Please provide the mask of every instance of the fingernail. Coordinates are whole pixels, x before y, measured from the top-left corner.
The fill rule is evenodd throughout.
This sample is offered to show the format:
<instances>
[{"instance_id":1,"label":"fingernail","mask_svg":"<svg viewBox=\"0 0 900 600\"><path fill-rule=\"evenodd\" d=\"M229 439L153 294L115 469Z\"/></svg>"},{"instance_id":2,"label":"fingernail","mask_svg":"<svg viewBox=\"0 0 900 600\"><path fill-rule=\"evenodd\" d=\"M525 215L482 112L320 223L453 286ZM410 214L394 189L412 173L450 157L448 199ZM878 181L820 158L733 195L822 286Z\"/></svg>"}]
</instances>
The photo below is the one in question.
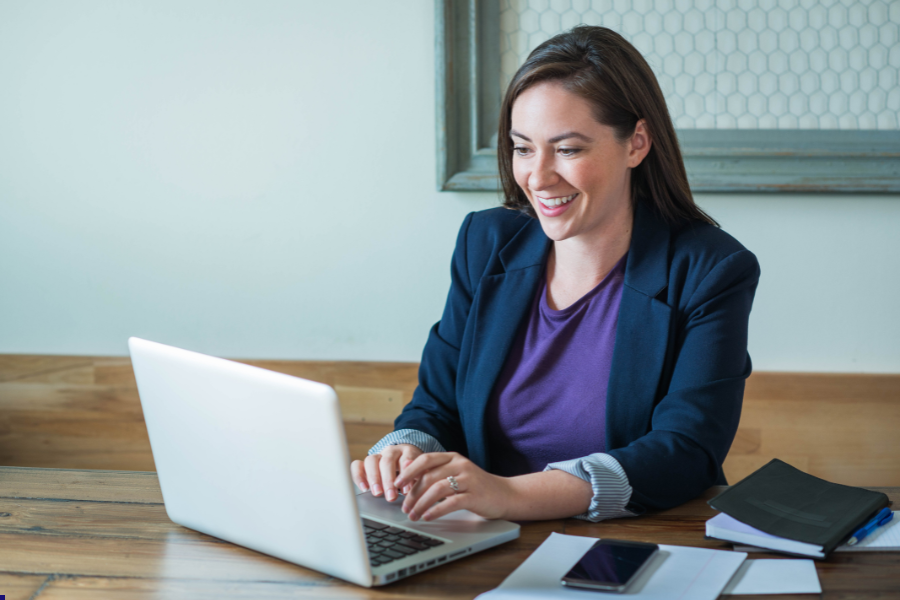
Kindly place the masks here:
<instances>
[{"instance_id":1,"label":"fingernail","mask_svg":"<svg viewBox=\"0 0 900 600\"><path fill-rule=\"evenodd\" d=\"M409 510L405 503L401 506L401 508L402 512L407 513L409 512Z\"/></svg>"},{"instance_id":2,"label":"fingernail","mask_svg":"<svg viewBox=\"0 0 900 600\"><path fill-rule=\"evenodd\" d=\"M366 482L360 482L360 484L359 486L362 491L365 492L369 490L369 487Z\"/></svg>"},{"instance_id":3,"label":"fingernail","mask_svg":"<svg viewBox=\"0 0 900 600\"><path fill-rule=\"evenodd\" d=\"M388 501L394 501L396 498L396 492L393 490L388 490L385 495Z\"/></svg>"},{"instance_id":4,"label":"fingernail","mask_svg":"<svg viewBox=\"0 0 900 600\"><path fill-rule=\"evenodd\" d=\"M410 512L408 513L408 517L411 521L415 521L418 520L419 517L418 516L415 512Z\"/></svg>"},{"instance_id":5,"label":"fingernail","mask_svg":"<svg viewBox=\"0 0 900 600\"><path fill-rule=\"evenodd\" d=\"M382 489L381 485L376 483L372 486L372 490L373 494L377 496L381 495L383 490Z\"/></svg>"}]
</instances>

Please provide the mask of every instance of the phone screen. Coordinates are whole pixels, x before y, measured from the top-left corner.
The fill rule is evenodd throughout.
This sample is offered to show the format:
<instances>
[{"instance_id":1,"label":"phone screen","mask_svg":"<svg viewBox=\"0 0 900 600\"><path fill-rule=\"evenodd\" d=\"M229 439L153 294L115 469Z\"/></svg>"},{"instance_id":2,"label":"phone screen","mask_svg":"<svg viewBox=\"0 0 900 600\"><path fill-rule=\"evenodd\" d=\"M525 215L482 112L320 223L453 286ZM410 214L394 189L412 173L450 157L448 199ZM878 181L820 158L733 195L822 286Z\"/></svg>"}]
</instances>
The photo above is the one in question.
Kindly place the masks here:
<instances>
[{"instance_id":1,"label":"phone screen","mask_svg":"<svg viewBox=\"0 0 900 600\"><path fill-rule=\"evenodd\" d=\"M658 549L657 544L650 544L629 542L599 541L591 548L567 574L563 580L568 584L577 584L578 580L588 584L592 583L599 587L617 588L626 585Z\"/></svg>"}]
</instances>

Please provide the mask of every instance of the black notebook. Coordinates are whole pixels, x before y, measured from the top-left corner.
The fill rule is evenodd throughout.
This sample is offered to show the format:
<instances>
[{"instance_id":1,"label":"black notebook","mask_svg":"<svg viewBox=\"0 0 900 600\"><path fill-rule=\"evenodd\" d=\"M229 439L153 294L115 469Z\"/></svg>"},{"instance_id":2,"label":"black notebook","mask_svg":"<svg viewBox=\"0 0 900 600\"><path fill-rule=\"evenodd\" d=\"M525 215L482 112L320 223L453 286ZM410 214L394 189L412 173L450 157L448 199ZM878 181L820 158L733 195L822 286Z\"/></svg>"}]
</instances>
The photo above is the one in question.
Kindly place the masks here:
<instances>
[{"instance_id":1,"label":"black notebook","mask_svg":"<svg viewBox=\"0 0 900 600\"><path fill-rule=\"evenodd\" d=\"M824 555L829 553L883 508L890 504L888 497L883 493L832 483L805 473L775 458L766 465L708 502L710 506L745 524L768 534L821 547Z\"/></svg>"}]
</instances>

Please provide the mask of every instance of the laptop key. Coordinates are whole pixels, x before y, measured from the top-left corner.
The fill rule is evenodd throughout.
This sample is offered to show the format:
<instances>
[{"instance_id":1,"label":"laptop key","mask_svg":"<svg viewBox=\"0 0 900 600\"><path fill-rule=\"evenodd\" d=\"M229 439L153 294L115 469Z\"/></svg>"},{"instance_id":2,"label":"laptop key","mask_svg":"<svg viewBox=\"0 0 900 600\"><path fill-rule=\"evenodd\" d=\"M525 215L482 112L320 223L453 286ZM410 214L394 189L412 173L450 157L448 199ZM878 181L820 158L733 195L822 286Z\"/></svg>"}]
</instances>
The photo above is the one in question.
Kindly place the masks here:
<instances>
[{"instance_id":1,"label":"laptop key","mask_svg":"<svg viewBox=\"0 0 900 600\"><path fill-rule=\"evenodd\" d=\"M429 548L429 546L413 540L410 539L406 540L402 540L398 543L403 545L414 549L418 551L425 550Z\"/></svg>"},{"instance_id":2,"label":"laptop key","mask_svg":"<svg viewBox=\"0 0 900 600\"><path fill-rule=\"evenodd\" d=\"M388 534L383 531L377 530L366 536L368 537L383 538L388 535Z\"/></svg>"},{"instance_id":3,"label":"laptop key","mask_svg":"<svg viewBox=\"0 0 900 600\"><path fill-rule=\"evenodd\" d=\"M429 539L425 539L422 543L430 547L436 547L444 544L444 542L439 540L433 539L427 538Z\"/></svg>"},{"instance_id":4,"label":"laptop key","mask_svg":"<svg viewBox=\"0 0 900 600\"><path fill-rule=\"evenodd\" d=\"M391 534L384 537L385 540L393 542L399 541L401 538L397 535L395 535Z\"/></svg>"},{"instance_id":5,"label":"laptop key","mask_svg":"<svg viewBox=\"0 0 900 600\"><path fill-rule=\"evenodd\" d=\"M390 550L393 551L399 552L405 555L409 555L414 554L418 552L418 550L407 546L401 545L397 545Z\"/></svg>"},{"instance_id":6,"label":"laptop key","mask_svg":"<svg viewBox=\"0 0 900 600\"><path fill-rule=\"evenodd\" d=\"M403 532L399 534L402 538L412 538L417 536L418 535L411 531L403 531Z\"/></svg>"},{"instance_id":7,"label":"laptop key","mask_svg":"<svg viewBox=\"0 0 900 600\"><path fill-rule=\"evenodd\" d=\"M363 518L362 520L364 527L369 527L375 530L383 530L388 528L389 526L385 524L374 521L369 519Z\"/></svg>"},{"instance_id":8,"label":"laptop key","mask_svg":"<svg viewBox=\"0 0 900 600\"><path fill-rule=\"evenodd\" d=\"M401 558L405 556L405 554L400 552L394 551L396 550L386 549L382 554L382 556L387 556L392 558L395 559Z\"/></svg>"}]
</instances>

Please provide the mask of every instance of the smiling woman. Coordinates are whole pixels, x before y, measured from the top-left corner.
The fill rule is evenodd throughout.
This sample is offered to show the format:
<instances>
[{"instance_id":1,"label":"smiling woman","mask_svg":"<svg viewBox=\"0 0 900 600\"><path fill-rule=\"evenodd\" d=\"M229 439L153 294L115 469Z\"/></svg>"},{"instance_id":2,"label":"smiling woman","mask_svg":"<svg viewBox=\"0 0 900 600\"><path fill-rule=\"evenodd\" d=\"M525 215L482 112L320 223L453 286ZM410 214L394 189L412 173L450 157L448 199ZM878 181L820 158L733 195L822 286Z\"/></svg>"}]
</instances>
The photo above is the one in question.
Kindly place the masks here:
<instances>
[{"instance_id":1,"label":"smiling woman","mask_svg":"<svg viewBox=\"0 0 900 600\"><path fill-rule=\"evenodd\" d=\"M662 93L645 60L625 39L608 29L582 26L554 37L535 49L511 81L501 110L499 160L506 207L469 214L462 226L451 266L452 283L442 320L432 328L422 359L417 390L388 435L350 468L357 486L393 501L404 492L403 508L412 520L432 519L462 507L488 518L532 520L574 516L594 520L634 515L683 503L712 485L725 483L722 465L738 426L745 379L752 369L747 350L747 323L759 275L757 259L695 205Z\"/></svg>"}]
</instances>

